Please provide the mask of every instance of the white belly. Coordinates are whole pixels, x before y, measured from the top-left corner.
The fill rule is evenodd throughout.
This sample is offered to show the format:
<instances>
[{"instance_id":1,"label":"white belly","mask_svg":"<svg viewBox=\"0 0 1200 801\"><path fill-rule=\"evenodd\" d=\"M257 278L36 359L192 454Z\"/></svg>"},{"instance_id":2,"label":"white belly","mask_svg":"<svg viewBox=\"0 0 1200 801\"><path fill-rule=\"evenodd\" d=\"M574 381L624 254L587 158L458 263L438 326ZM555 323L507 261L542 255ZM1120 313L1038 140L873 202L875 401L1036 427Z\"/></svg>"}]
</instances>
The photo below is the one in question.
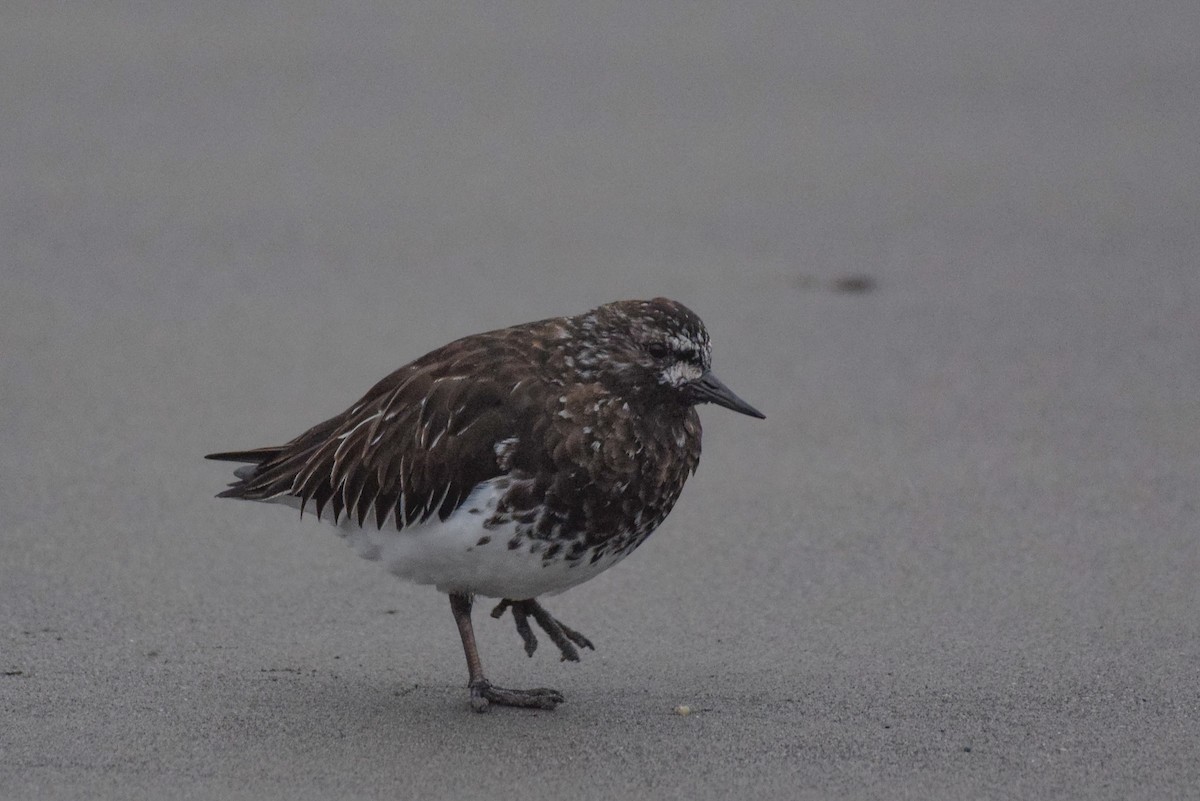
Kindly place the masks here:
<instances>
[{"instance_id":1,"label":"white belly","mask_svg":"<svg viewBox=\"0 0 1200 801\"><path fill-rule=\"evenodd\" d=\"M516 532L514 524L488 529L483 524L495 510L500 494L492 482L484 482L444 521L432 521L398 530L388 521L384 528L360 527L344 516L338 525L338 531L362 558L381 561L396 576L420 584L433 585L441 592L460 592L517 600L559 593L594 577L622 559L624 555L608 553L593 563L588 555L574 563L561 558L542 559L541 550L553 543L537 542L537 552L530 551L531 541L523 540L515 550L508 547ZM281 497L272 500L296 506L298 499ZM322 517L332 522L329 508Z\"/></svg>"}]
</instances>

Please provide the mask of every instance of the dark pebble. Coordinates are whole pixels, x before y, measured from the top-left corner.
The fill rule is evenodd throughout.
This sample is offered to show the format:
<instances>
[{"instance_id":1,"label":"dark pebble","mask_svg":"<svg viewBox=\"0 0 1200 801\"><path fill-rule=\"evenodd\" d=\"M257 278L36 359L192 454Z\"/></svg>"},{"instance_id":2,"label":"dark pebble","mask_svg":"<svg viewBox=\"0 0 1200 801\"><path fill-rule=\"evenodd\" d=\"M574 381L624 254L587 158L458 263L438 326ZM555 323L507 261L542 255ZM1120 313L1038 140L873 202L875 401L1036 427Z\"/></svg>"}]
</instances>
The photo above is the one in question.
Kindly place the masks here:
<instances>
[{"instance_id":1,"label":"dark pebble","mask_svg":"<svg viewBox=\"0 0 1200 801\"><path fill-rule=\"evenodd\" d=\"M863 293L871 291L875 288L875 281L871 276L863 275L851 275L842 277L835 279L833 286L836 291L846 293Z\"/></svg>"}]
</instances>

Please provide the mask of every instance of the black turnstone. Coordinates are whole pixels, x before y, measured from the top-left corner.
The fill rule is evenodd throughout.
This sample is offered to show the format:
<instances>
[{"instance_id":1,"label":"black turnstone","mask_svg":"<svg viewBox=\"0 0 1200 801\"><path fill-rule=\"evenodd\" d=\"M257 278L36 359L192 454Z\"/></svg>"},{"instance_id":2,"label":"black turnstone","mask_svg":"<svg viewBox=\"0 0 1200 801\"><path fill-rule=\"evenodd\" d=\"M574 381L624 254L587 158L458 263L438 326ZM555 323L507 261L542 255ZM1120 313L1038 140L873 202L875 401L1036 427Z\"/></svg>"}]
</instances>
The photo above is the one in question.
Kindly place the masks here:
<instances>
[{"instance_id":1,"label":"black turnstone","mask_svg":"<svg viewBox=\"0 0 1200 801\"><path fill-rule=\"evenodd\" d=\"M757 418L764 416L737 396L710 372L710 339L701 319L679 302L660 299L608 303L580 316L555 318L465 337L431 352L385 377L352 407L281 446L212 454L206 458L249 463L234 472L238 480L218 496L289 504L333 523L364 559L381 560L393 574L448 593L467 659L472 709L484 712L490 703L552 709L564 699L555 689L511 690L492 685L484 676L473 633L470 611L476 594L501 599L491 614L497 618L510 609L528 655L537 647L530 618L552 639L565 660L578 661L578 648L594 648L588 639L549 614L536 599L561 592L600 574L636 549L667 516L701 455L701 426L695 405L710 402Z\"/></svg>"}]
</instances>

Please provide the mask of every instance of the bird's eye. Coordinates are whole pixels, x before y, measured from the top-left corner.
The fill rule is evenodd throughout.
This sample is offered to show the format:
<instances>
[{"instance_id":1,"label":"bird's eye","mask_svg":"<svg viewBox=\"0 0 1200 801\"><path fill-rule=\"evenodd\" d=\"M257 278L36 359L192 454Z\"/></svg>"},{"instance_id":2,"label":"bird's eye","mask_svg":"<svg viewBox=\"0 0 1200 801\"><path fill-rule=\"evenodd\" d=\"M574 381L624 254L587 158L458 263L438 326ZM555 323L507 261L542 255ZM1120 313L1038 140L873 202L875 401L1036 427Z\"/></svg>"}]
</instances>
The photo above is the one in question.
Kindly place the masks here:
<instances>
[{"instance_id":1,"label":"bird's eye","mask_svg":"<svg viewBox=\"0 0 1200 801\"><path fill-rule=\"evenodd\" d=\"M647 352L653 357L657 359L665 358L670 352L668 347L663 343L657 342L653 342L647 345Z\"/></svg>"}]
</instances>

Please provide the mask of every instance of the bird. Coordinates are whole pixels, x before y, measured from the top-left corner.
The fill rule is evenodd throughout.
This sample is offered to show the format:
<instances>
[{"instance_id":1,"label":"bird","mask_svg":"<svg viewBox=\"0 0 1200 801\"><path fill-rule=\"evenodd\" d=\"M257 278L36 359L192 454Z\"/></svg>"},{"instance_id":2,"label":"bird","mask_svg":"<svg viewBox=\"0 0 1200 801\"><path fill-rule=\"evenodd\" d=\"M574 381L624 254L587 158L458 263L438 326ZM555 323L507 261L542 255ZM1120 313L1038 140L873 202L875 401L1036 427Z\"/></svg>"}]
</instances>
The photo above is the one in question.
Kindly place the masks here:
<instances>
[{"instance_id":1,"label":"bird","mask_svg":"<svg viewBox=\"0 0 1200 801\"><path fill-rule=\"evenodd\" d=\"M765 416L731 390L712 373L710 337L701 319L681 302L661 298L610 302L578 315L546 319L460 338L387 374L344 412L318 424L283 445L209 454L206 458L243 463L219 497L285 504L332 524L362 558L380 561L393 575L447 593L466 657L471 709L482 713L494 705L553 710L565 697L551 687L517 691L492 684L485 675L474 635L471 610L477 597L500 599L490 614L498 619L509 611L529 657L538 645L530 620L554 643L564 661L579 661L579 649L595 649L590 639L551 615L537 599L563 592L594 577L628 556L664 521L699 462L702 430L696 407L707 402L762 420Z\"/></svg>"}]
</instances>

